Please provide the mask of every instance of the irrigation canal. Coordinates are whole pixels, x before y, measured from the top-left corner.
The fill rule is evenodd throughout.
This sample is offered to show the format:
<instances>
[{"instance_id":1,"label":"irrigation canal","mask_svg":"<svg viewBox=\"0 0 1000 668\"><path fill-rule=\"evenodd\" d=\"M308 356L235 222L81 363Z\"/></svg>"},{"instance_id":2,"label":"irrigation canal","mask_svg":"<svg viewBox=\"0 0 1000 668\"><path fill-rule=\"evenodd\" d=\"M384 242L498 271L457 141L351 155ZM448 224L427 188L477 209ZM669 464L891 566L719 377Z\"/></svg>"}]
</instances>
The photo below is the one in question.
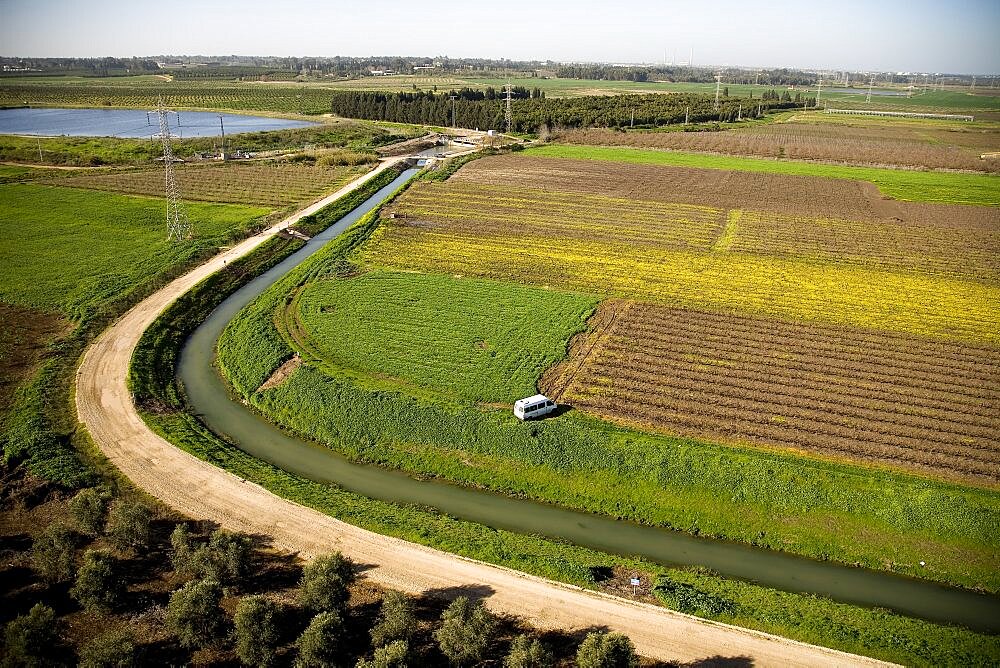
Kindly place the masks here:
<instances>
[{"instance_id":1,"label":"irrigation canal","mask_svg":"<svg viewBox=\"0 0 1000 668\"><path fill-rule=\"evenodd\" d=\"M277 280L370 211L419 171L411 168L348 215L308 242L304 247L227 298L190 337L181 354L178 373L194 409L211 429L225 436L244 451L296 475L319 482L333 484L378 500L432 507L450 515L503 530L552 537L608 553L639 556L660 564L705 566L719 574L786 591L816 594L850 604L887 608L906 615L996 633L1000 632L1000 598L902 576L808 559L737 543L696 537L686 533L651 527L435 481L418 480L399 472L351 462L330 449L292 437L231 397L213 364L216 342L225 327L236 314Z\"/></svg>"}]
</instances>

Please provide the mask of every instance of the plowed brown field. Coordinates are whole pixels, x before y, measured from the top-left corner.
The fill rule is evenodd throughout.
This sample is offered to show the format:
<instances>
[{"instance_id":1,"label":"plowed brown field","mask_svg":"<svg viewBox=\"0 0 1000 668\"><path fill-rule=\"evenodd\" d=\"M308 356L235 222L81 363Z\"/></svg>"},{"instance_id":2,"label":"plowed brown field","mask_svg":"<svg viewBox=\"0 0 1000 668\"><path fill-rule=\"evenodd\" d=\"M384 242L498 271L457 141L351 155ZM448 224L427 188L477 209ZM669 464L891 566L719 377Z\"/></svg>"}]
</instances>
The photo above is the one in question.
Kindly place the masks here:
<instances>
[{"instance_id":1,"label":"plowed brown field","mask_svg":"<svg viewBox=\"0 0 1000 668\"><path fill-rule=\"evenodd\" d=\"M557 399L607 419L672 433L726 442L770 445L841 458L878 462L958 479L997 483L1000 476L1000 349L932 341L917 337L619 301L606 302L592 318L592 329L574 341L570 358L545 374L540 388Z\"/></svg>"},{"instance_id":2,"label":"plowed brown field","mask_svg":"<svg viewBox=\"0 0 1000 668\"><path fill-rule=\"evenodd\" d=\"M507 187L516 186L637 200L668 202L722 208L746 208L803 216L828 217L864 221L883 219L904 223L928 224L966 229L997 230L1000 225L1000 207L914 203L885 199L873 183L866 181L761 173L554 158L538 158L513 154L485 158L471 162L450 178L447 183L469 183Z\"/></svg>"},{"instance_id":3,"label":"plowed brown field","mask_svg":"<svg viewBox=\"0 0 1000 668\"><path fill-rule=\"evenodd\" d=\"M620 132L607 129L569 130L559 134L560 141L573 144L636 147L719 153L731 155L813 160L868 166L881 165L1000 172L1000 161L980 159L980 154L1000 150L1000 131L953 130L934 127L926 128L914 125L901 127L829 125L817 123L776 123L751 129L713 132Z\"/></svg>"}]
</instances>

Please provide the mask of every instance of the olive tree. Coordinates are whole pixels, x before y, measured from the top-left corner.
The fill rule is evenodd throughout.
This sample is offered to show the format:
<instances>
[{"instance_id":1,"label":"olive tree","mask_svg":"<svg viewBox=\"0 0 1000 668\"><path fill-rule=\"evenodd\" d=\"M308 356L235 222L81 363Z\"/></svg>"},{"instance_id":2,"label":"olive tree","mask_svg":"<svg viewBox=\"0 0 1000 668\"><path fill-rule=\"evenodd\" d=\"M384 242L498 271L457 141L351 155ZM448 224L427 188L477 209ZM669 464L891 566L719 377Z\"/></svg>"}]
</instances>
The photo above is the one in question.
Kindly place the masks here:
<instances>
[{"instance_id":1,"label":"olive tree","mask_svg":"<svg viewBox=\"0 0 1000 668\"><path fill-rule=\"evenodd\" d=\"M120 601L124 591L124 587L120 575L115 572L115 561L108 553L88 549L84 554L82 563L79 569L75 583L70 593L85 609L107 611L113 609Z\"/></svg>"},{"instance_id":2,"label":"olive tree","mask_svg":"<svg viewBox=\"0 0 1000 668\"><path fill-rule=\"evenodd\" d=\"M203 647L208 645L220 636L224 625L224 612L221 607L222 591L219 583L209 580L194 580L186 584L171 595L168 605L166 620L168 625L176 634L183 647Z\"/></svg>"},{"instance_id":3,"label":"olive tree","mask_svg":"<svg viewBox=\"0 0 1000 668\"><path fill-rule=\"evenodd\" d=\"M504 664L506 668L549 668L555 665L554 657L550 650L536 638L532 638L527 635L520 635L513 641L510 651L505 659Z\"/></svg>"},{"instance_id":4,"label":"olive tree","mask_svg":"<svg viewBox=\"0 0 1000 668\"><path fill-rule=\"evenodd\" d=\"M346 609L349 598L349 588L356 578L355 568L352 561L338 552L333 554L319 557L305 566L300 583L300 605L313 612L334 611L342 614Z\"/></svg>"},{"instance_id":5,"label":"olive tree","mask_svg":"<svg viewBox=\"0 0 1000 668\"><path fill-rule=\"evenodd\" d=\"M297 665L303 668L323 668L340 665L344 653L343 648L345 637L345 629L342 619L338 613L331 611L325 611L316 615L295 643L299 651Z\"/></svg>"},{"instance_id":6,"label":"olive tree","mask_svg":"<svg viewBox=\"0 0 1000 668\"><path fill-rule=\"evenodd\" d=\"M373 646L378 647L397 640L409 640L415 631L417 623L413 610L413 605L409 597L399 591L388 591L383 598L378 619L370 631Z\"/></svg>"},{"instance_id":7,"label":"olive tree","mask_svg":"<svg viewBox=\"0 0 1000 668\"><path fill-rule=\"evenodd\" d=\"M396 640L375 650L372 659L368 660L359 660L355 668L406 668L408 661L409 647L407 641L403 640Z\"/></svg>"},{"instance_id":8,"label":"olive tree","mask_svg":"<svg viewBox=\"0 0 1000 668\"><path fill-rule=\"evenodd\" d=\"M124 550L148 547L151 537L152 510L142 502L119 499L111 507L106 528L106 532L114 545L118 548Z\"/></svg>"},{"instance_id":9,"label":"olive tree","mask_svg":"<svg viewBox=\"0 0 1000 668\"><path fill-rule=\"evenodd\" d=\"M136 663L136 644L132 635L127 629L116 629L97 636L83 647L80 652L78 664L80 668L132 668Z\"/></svg>"},{"instance_id":10,"label":"olive tree","mask_svg":"<svg viewBox=\"0 0 1000 668\"><path fill-rule=\"evenodd\" d=\"M579 668L637 668L639 664L637 653L631 641L626 635L619 633L609 633L595 632L588 634L578 650L576 659Z\"/></svg>"},{"instance_id":11,"label":"olive tree","mask_svg":"<svg viewBox=\"0 0 1000 668\"><path fill-rule=\"evenodd\" d=\"M275 657L280 638L278 621L280 613L278 604L264 596L256 595L241 599L235 611L234 619L237 655L244 664L255 666L266 666L271 664Z\"/></svg>"},{"instance_id":12,"label":"olive tree","mask_svg":"<svg viewBox=\"0 0 1000 668\"><path fill-rule=\"evenodd\" d=\"M37 602L26 615L18 616L6 625L4 636L3 658L2 665L7 666L15 666L36 667L62 665L60 658L64 655L58 622L53 608Z\"/></svg>"},{"instance_id":13,"label":"olive tree","mask_svg":"<svg viewBox=\"0 0 1000 668\"><path fill-rule=\"evenodd\" d=\"M194 548L192 541L190 529L187 523L181 522L176 525L170 537L171 547L171 561L174 571L181 574L191 574L191 565L192 555Z\"/></svg>"},{"instance_id":14,"label":"olive tree","mask_svg":"<svg viewBox=\"0 0 1000 668\"><path fill-rule=\"evenodd\" d=\"M81 490L74 496L69 505L71 513L78 528L87 535L95 536L100 534L105 521L109 501L107 491L94 487Z\"/></svg>"},{"instance_id":15,"label":"olive tree","mask_svg":"<svg viewBox=\"0 0 1000 668\"><path fill-rule=\"evenodd\" d=\"M72 579L74 566L76 541L73 533L66 525L57 522L48 526L44 532L33 541L31 553L31 560L33 568L45 580L49 582L64 582Z\"/></svg>"},{"instance_id":16,"label":"olive tree","mask_svg":"<svg viewBox=\"0 0 1000 668\"><path fill-rule=\"evenodd\" d=\"M440 648L452 664L459 665L477 662L482 659L492 641L499 621L480 601L473 602L466 597L457 597L441 615L442 625L433 633Z\"/></svg>"}]
</instances>

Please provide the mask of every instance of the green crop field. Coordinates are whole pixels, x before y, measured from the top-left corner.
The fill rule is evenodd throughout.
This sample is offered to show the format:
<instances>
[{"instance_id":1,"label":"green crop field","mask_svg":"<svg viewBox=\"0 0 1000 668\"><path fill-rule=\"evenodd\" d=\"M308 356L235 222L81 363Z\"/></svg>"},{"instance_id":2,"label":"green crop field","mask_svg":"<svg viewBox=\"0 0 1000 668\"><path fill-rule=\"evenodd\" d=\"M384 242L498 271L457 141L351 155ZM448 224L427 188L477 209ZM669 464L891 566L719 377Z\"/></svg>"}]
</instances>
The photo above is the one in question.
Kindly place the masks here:
<instances>
[{"instance_id":1,"label":"green crop field","mask_svg":"<svg viewBox=\"0 0 1000 668\"><path fill-rule=\"evenodd\" d=\"M79 317L88 310L124 295L141 283L204 252L218 247L268 213L266 209L232 205L188 204L187 208L198 238L191 244L170 243L166 238L163 200L56 187L25 184L9 184L0 187L0 218L4 225L4 234L0 244L0 264L3 268L0 301L62 312L71 317Z\"/></svg>"},{"instance_id":2,"label":"green crop field","mask_svg":"<svg viewBox=\"0 0 1000 668\"><path fill-rule=\"evenodd\" d=\"M528 149L526 153L538 157L568 158L644 164L662 165L846 179L866 180L875 184L884 195L903 201L949 203L1000 206L1000 175L930 172L831 165L796 161L710 155L677 151L648 150L627 148L599 147L551 144Z\"/></svg>"},{"instance_id":3,"label":"green crop field","mask_svg":"<svg viewBox=\"0 0 1000 668\"><path fill-rule=\"evenodd\" d=\"M474 402L510 402L535 393L536 384L543 371L564 356L569 337L582 329L597 300L562 292L474 279L460 281L449 277L375 272L352 278L331 279L310 284L299 297L303 332L319 357L335 367L379 377L390 377Z\"/></svg>"}]
</instances>

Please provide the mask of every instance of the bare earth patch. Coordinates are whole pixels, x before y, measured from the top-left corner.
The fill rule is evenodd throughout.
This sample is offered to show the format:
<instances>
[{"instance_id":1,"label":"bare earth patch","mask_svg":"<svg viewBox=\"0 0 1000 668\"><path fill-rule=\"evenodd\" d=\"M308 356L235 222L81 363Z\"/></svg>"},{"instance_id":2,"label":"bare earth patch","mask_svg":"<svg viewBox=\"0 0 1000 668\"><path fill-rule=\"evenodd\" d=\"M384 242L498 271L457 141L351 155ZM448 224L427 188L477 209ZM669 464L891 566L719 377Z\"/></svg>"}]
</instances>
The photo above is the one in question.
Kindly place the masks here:
<instances>
[{"instance_id":1,"label":"bare earth patch","mask_svg":"<svg viewBox=\"0 0 1000 668\"><path fill-rule=\"evenodd\" d=\"M301 357L296 355L278 367L268 379L258 388L258 392L260 392L279 386L293 374L303 363Z\"/></svg>"}]
</instances>

